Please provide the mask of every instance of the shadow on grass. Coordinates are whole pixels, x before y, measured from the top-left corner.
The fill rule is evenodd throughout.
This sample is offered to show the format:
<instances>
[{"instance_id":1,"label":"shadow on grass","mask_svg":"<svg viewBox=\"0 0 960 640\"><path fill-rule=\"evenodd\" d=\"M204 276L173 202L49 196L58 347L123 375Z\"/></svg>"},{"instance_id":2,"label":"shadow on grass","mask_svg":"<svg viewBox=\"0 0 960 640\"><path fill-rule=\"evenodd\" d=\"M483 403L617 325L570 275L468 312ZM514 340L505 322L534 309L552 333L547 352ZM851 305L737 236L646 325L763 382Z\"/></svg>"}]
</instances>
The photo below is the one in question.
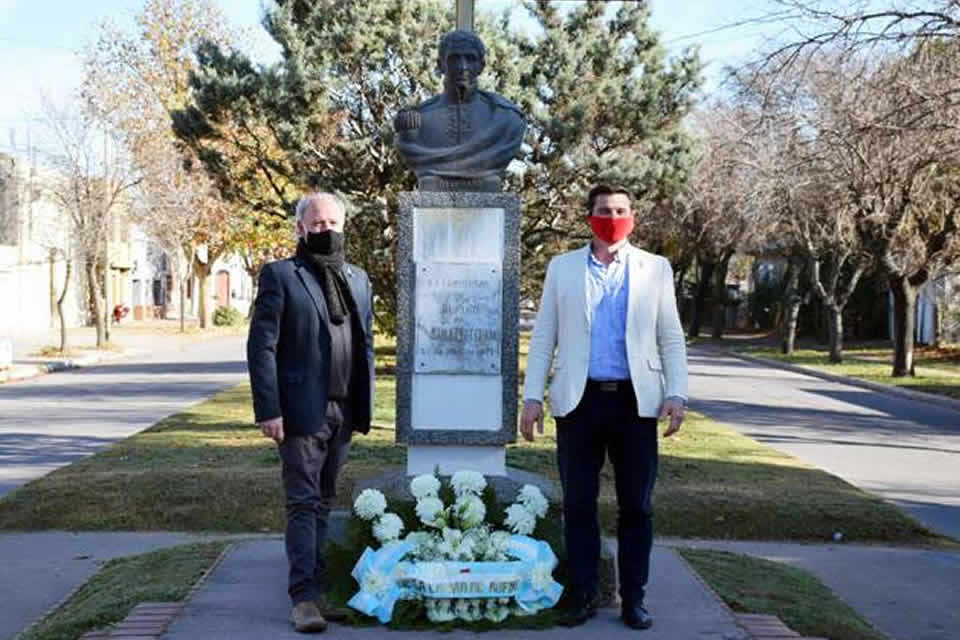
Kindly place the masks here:
<instances>
[{"instance_id":1,"label":"shadow on grass","mask_svg":"<svg viewBox=\"0 0 960 640\"><path fill-rule=\"evenodd\" d=\"M150 444L150 462L123 459L124 451L111 449L77 465L62 469L18 489L0 501L0 529L147 530L198 531L281 531L284 519L279 460L270 446L246 447L207 445L188 453L176 442ZM654 500L657 535L730 539L826 541L839 529L850 542L931 543L937 537L891 505L819 470L771 464L704 460L663 455ZM337 508L349 508L354 484L359 479L401 466L405 458L402 447L357 439L338 483ZM510 456L512 464L556 478L553 457L549 451L515 452ZM616 530L616 510L611 475L605 472L601 492L602 529L609 535ZM137 457L136 450L128 449L129 456Z\"/></svg>"}]
</instances>

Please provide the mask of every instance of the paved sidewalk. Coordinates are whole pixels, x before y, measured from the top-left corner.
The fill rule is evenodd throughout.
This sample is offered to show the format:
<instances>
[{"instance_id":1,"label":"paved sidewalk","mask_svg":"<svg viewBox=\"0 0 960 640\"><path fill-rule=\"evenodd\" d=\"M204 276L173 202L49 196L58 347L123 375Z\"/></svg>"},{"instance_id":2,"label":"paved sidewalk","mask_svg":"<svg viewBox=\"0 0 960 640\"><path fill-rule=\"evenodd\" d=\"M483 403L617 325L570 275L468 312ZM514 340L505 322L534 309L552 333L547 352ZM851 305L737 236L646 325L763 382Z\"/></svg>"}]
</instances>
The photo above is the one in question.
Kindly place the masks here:
<instances>
[{"instance_id":1,"label":"paved sidewalk","mask_svg":"<svg viewBox=\"0 0 960 640\"><path fill-rule=\"evenodd\" d=\"M237 331L212 329L201 333L194 331L186 333L178 333L179 322L173 320L155 320L140 322L127 321L111 327L111 342L116 348L112 350L96 350L96 332L94 327L78 327L69 329L69 348L75 353L68 357L47 357L34 355L43 348L58 345L60 340L59 329L21 329L9 334L0 334L0 338L12 339L13 362L11 367L0 369L0 384L33 378L45 374L106 363L151 352L176 350L190 344L243 334L242 329Z\"/></svg>"},{"instance_id":2,"label":"paved sidewalk","mask_svg":"<svg viewBox=\"0 0 960 640\"><path fill-rule=\"evenodd\" d=\"M3 577L0 581L0 640L9 640L25 628L42 617L94 574L103 562L113 558L142 553L162 547L187 543L206 538L197 535L173 533L101 533L35 532L31 533L0 533L0 565Z\"/></svg>"},{"instance_id":3,"label":"paved sidewalk","mask_svg":"<svg viewBox=\"0 0 960 640\"><path fill-rule=\"evenodd\" d=\"M238 543L194 596L164 636L164 640L228 640L292 639L305 637L293 631L288 619L290 605L286 592L286 563L282 539ZM682 559L669 548L658 545L654 548L648 605L656 620L653 629L643 632L644 640L745 640L748 636L736 624L730 611L703 583ZM595 618L582 627L570 629L557 627L542 631L509 631L484 633L483 638L567 638L602 637L606 640L638 637L637 633L622 624L615 609L602 609ZM382 626L358 627L332 625L327 633L338 638L372 639L384 637L386 631ZM390 638L413 638L436 637L450 640L477 637L473 632L391 632Z\"/></svg>"}]
</instances>

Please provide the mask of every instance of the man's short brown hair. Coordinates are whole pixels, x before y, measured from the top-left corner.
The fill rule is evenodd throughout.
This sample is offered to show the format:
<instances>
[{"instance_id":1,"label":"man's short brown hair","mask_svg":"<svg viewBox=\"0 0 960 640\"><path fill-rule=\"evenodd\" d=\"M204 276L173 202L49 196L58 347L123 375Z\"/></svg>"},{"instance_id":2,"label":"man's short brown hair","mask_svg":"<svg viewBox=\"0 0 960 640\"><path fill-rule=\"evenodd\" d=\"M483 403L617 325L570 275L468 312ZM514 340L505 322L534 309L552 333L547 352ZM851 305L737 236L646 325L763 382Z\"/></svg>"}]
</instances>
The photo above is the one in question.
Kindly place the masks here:
<instances>
[{"instance_id":1,"label":"man's short brown hair","mask_svg":"<svg viewBox=\"0 0 960 640\"><path fill-rule=\"evenodd\" d=\"M598 184L591 189L588 195L587 204L588 215L592 214L595 203L598 196L605 195L625 194L632 202L632 195L628 189L620 185L614 184Z\"/></svg>"}]
</instances>

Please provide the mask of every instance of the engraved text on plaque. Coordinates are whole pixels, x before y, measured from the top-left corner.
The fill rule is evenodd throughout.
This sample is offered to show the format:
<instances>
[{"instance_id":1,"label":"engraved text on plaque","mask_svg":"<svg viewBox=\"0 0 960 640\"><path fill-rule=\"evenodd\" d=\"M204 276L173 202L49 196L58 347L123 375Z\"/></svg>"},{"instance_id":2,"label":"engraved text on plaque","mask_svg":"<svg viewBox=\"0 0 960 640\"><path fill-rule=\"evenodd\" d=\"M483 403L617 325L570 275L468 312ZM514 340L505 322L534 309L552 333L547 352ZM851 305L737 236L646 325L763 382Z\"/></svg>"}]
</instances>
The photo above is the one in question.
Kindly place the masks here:
<instances>
[{"instance_id":1,"label":"engraved text on plaque","mask_svg":"<svg viewBox=\"0 0 960 640\"><path fill-rule=\"evenodd\" d=\"M429 262L418 264L416 268L415 297L416 321L414 351L416 373L463 373L500 375L502 332L502 290L500 265Z\"/></svg>"}]
</instances>

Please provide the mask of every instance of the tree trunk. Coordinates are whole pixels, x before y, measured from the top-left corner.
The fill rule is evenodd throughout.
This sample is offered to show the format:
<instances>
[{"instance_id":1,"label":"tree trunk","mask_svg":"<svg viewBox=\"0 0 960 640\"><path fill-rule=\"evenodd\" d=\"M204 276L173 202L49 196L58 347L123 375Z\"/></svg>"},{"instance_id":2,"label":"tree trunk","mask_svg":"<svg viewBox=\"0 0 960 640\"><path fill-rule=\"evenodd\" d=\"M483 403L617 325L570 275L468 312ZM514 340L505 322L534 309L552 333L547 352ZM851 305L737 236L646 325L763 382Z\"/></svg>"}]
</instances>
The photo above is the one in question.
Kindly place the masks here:
<instances>
[{"instance_id":1,"label":"tree trunk","mask_svg":"<svg viewBox=\"0 0 960 640\"><path fill-rule=\"evenodd\" d=\"M98 277L97 260L95 258L86 260L85 269L90 300L91 312L93 316L93 322L96 329L96 344L97 348L102 348L105 344L104 320L102 311L103 309L103 300L101 294L101 287L102 283Z\"/></svg>"},{"instance_id":2,"label":"tree trunk","mask_svg":"<svg viewBox=\"0 0 960 640\"><path fill-rule=\"evenodd\" d=\"M716 263L709 261L698 260L698 266L699 274L696 291L694 299L693 311L688 335L695 338L699 335L708 295L711 283L711 279Z\"/></svg>"},{"instance_id":3,"label":"tree trunk","mask_svg":"<svg viewBox=\"0 0 960 640\"><path fill-rule=\"evenodd\" d=\"M179 293L179 310L180 332L185 334L185 325L186 303L185 296L187 285L187 281L190 276L186 274L180 284Z\"/></svg>"},{"instance_id":4,"label":"tree trunk","mask_svg":"<svg viewBox=\"0 0 960 640\"><path fill-rule=\"evenodd\" d=\"M51 328L54 326L54 319L57 312L57 305L56 278L56 265L57 249L49 249L48 253L49 269L49 305L51 316L50 320Z\"/></svg>"},{"instance_id":5,"label":"tree trunk","mask_svg":"<svg viewBox=\"0 0 960 640\"><path fill-rule=\"evenodd\" d=\"M725 324L728 295L726 283L730 260L732 257L732 252L728 252L723 255L721 259L717 264L713 274L713 291L711 296L713 301L712 324L712 339L721 339L725 328Z\"/></svg>"},{"instance_id":6,"label":"tree trunk","mask_svg":"<svg viewBox=\"0 0 960 640\"><path fill-rule=\"evenodd\" d=\"M916 287L910 284L905 276L895 275L890 275L888 279L894 302L893 309L894 357L892 377L903 377L914 374L913 363L913 357L916 299Z\"/></svg>"},{"instance_id":7,"label":"tree trunk","mask_svg":"<svg viewBox=\"0 0 960 640\"><path fill-rule=\"evenodd\" d=\"M843 307L836 304L826 304L827 315L829 346L829 361L835 363L839 363L843 361Z\"/></svg>"},{"instance_id":8,"label":"tree trunk","mask_svg":"<svg viewBox=\"0 0 960 640\"><path fill-rule=\"evenodd\" d=\"M64 303L69 287L72 270L72 262L68 256L65 260L65 272L62 291L55 301L56 310L60 325L60 350L62 354L68 350L68 335L65 317L64 307Z\"/></svg>"},{"instance_id":9,"label":"tree trunk","mask_svg":"<svg viewBox=\"0 0 960 640\"><path fill-rule=\"evenodd\" d=\"M194 272L197 278L197 313L200 329L206 329L212 325L211 311L208 299L208 291L211 268L212 264L195 261Z\"/></svg>"},{"instance_id":10,"label":"tree trunk","mask_svg":"<svg viewBox=\"0 0 960 640\"><path fill-rule=\"evenodd\" d=\"M688 301L684 293L683 283L687 272L691 265L691 260L684 258L677 266L675 270L675 294L678 304L678 313L682 322L687 318L688 308ZM254 286L253 291L256 292L256 278L254 275ZM252 306L251 304L251 319L252 317ZM254 296L251 300L256 300Z\"/></svg>"},{"instance_id":11,"label":"tree trunk","mask_svg":"<svg viewBox=\"0 0 960 640\"><path fill-rule=\"evenodd\" d=\"M944 317L943 310L944 304L941 300L936 300L934 306L934 337L933 346L938 349L943 345L943 329Z\"/></svg>"},{"instance_id":12,"label":"tree trunk","mask_svg":"<svg viewBox=\"0 0 960 640\"><path fill-rule=\"evenodd\" d=\"M251 294L250 303L248 309L247 320L252 321L254 311L256 298L258 291L258 279L260 267L256 269L248 269L247 272L251 280Z\"/></svg>"},{"instance_id":13,"label":"tree trunk","mask_svg":"<svg viewBox=\"0 0 960 640\"><path fill-rule=\"evenodd\" d=\"M794 351L797 326L802 299L799 294L800 266L791 261L788 267L787 281L784 298L785 316L782 330L781 349L782 353L792 355Z\"/></svg>"}]
</instances>

